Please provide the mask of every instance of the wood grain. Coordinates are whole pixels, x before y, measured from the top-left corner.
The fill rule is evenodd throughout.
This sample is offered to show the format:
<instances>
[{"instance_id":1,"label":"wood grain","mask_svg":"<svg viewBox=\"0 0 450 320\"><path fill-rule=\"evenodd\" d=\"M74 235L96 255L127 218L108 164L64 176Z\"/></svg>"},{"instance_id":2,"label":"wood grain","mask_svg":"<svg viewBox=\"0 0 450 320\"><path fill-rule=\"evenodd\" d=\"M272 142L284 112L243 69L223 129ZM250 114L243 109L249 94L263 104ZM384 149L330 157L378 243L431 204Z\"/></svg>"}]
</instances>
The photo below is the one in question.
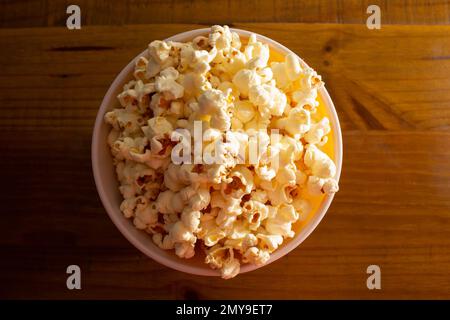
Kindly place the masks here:
<instances>
[{"instance_id":1,"label":"wood grain","mask_svg":"<svg viewBox=\"0 0 450 320\"><path fill-rule=\"evenodd\" d=\"M0 29L0 128L2 183L0 189L2 204L0 226L0 298L201 298L293 299L302 298L415 298L450 298L450 78L450 26L385 26L379 31L371 31L360 25L235 23L236 27L252 30L270 37L293 49L322 74L339 113L344 137L344 162L339 192L325 218L316 230L301 246L282 259L264 268L229 281L187 275L164 267L142 255L124 239L108 218L97 196L90 165L90 142L95 116L104 94L117 73L153 39L160 39L198 26L182 24L87 27L75 32L60 28ZM65 286L65 268L71 264L79 264L82 270L82 291L68 291ZM369 291L366 287L366 267L372 264L380 265L382 272L382 291Z\"/></svg>"},{"instance_id":2,"label":"wood grain","mask_svg":"<svg viewBox=\"0 0 450 320\"><path fill-rule=\"evenodd\" d=\"M450 24L450 5L448 1L440 0L311 0L294 1L276 0L250 0L246 1L230 0L178 0L174 1L156 0L152 1L144 0L79 0L75 3L81 7L83 25L115 25L161 23L184 23L221 24L239 22L304 22L327 23L365 23L368 16L366 12L368 5L377 4L381 8L383 24ZM7 0L0 2L0 27L29 27L64 26L67 18L66 9L74 1L62 0L24 0L20 1Z\"/></svg>"}]
</instances>

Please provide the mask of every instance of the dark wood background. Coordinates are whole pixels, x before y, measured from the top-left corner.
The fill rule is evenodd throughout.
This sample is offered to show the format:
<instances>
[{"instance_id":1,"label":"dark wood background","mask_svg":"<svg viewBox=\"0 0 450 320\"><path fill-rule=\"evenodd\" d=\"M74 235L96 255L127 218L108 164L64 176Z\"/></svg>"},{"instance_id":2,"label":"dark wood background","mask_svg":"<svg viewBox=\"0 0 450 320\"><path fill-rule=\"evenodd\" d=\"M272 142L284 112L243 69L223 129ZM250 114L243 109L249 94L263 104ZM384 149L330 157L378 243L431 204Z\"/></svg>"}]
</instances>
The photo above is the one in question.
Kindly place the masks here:
<instances>
[{"instance_id":1,"label":"dark wood background","mask_svg":"<svg viewBox=\"0 0 450 320\"><path fill-rule=\"evenodd\" d=\"M82 30L70 31L65 28L66 8L72 1L1 1L0 6L0 143L1 147L0 298L145 298L246 298L250 299L283 298L389 298L441 299L450 297L450 27L450 5L448 1L359 1L353 0L321 1L152 1L78 1L82 14ZM213 23L225 23L269 36L294 50L322 74L341 118L345 150L341 189L326 216L314 233L296 250L271 265L228 281L188 275L166 268L140 254L112 224L98 198L90 166L90 142L95 116L104 94L117 73L152 40ZM382 273L382 290L369 291L366 287L366 267L372 264L380 265ZM382 10L382 30L368 30L365 26L368 4L379 4ZM78 264L82 270L82 290L66 290L66 266Z\"/></svg>"}]
</instances>

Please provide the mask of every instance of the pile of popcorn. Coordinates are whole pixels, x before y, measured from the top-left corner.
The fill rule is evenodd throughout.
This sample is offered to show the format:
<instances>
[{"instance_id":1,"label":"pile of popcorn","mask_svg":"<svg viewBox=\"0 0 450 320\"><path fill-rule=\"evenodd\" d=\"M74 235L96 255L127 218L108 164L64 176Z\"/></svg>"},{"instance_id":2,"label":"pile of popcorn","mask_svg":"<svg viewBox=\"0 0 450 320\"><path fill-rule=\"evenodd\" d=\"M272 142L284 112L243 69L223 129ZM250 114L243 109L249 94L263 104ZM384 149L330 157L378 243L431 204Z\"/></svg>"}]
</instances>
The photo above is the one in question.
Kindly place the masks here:
<instances>
[{"instance_id":1,"label":"pile of popcorn","mask_svg":"<svg viewBox=\"0 0 450 320\"><path fill-rule=\"evenodd\" d=\"M198 36L190 42L156 41L150 42L147 52L136 61L133 80L126 84L118 97L121 106L105 114L105 121L112 126L108 141L113 156L122 195L124 199L120 207L125 217L132 219L136 228L147 231L156 245L165 250L172 250L181 258L190 258L202 251L206 254L205 263L215 269L220 269L223 278L232 278L239 273L241 263L264 265L271 255L285 240L294 236L293 224L307 216L311 209L308 197L338 192L335 164L321 148L327 141L330 125L328 118L317 119L317 93L323 82L316 72L292 54L287 55L284 62L269 62L270 52L268 45L258 41L256 35L251 35L246 43L226 26L213 26L208 36ZM176 143L174 139L177 129L185 129L192 132L194 121L201 121L206 136L203 148L220 145L225 151L221 162L211 164L173 163L171 155ZM257 134L263 150L253 164L241 163L236 146L223 138L228 131L239 132L245 149L249 136ZM278 129L281 137L276 144L271 144L269 134L272 129ZM277 154L278 166L272 166L270 161Z\"/></svg>"}]
</instances>

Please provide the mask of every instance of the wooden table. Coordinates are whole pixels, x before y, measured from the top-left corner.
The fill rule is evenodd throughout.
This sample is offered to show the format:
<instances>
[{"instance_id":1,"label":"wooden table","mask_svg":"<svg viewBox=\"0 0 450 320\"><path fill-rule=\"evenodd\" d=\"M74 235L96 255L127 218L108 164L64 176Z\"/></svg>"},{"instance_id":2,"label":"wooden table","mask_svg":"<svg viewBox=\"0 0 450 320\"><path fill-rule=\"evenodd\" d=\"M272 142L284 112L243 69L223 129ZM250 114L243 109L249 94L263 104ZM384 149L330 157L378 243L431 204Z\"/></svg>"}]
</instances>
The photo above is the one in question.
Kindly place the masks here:
<instances>
[{"instance_id":1,"label":"wooden table","mask_svg":"<svg viewBox=\"0 0 450 320\"><path fill-rule=\"evenodd\" d=\"M164 267L144 256L125 239L110 221L98 198L90 166L90 142L95 116L104 94L115 76L130 59L145 48L148 42L200 26L183 24L176 18L177 24L83 26L80 31L68 31L51 13L46 23L28 18L28 25L13 22L0 10L4 28L0 30L0 144L2 148L0 166L2 170L0 240L0 298L139 298L148 299L177 298L318 299L339 298L412 298L417 299L450 298L450 26L382 25L382 30L369 30L353 16L352 24L305 24L299 23L235 22L232 26L254 31L270 37L294 50L322 74L340 116L345 148L340 190L325 218L309 238L298 248L282 259L266 267L227 281L188 275ZM82 290L66 290L66 266L78 264L82 271ZM382 274L382 290L368 290L366 268L373 264L380 265ZM432 9L445 14L433 15L432 23L448 23L448 4L441 2ZM425 22L422 15L408 14L409 20L416 24ZM327 22L338 16L332 7ZM401 10L394 6L389 12L397 15ZM284 21L291 21L285 12ZM21 4L13 9L20 12ZM320 8L327 8L322 0Z\"/></svg>"}]
</instances>

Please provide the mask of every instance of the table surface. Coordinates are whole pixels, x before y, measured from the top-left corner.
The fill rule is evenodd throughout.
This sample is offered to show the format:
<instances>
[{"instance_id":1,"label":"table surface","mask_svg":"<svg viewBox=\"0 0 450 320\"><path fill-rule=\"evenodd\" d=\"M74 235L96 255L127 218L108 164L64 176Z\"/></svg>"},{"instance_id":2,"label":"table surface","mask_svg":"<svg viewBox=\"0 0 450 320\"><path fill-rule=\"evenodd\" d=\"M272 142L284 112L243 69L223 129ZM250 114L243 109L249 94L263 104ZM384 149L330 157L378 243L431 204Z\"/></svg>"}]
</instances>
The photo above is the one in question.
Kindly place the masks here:
<instances>
[{"instance_id":1,"label":"table surface","mask_svg":"<svg viewBox=\"0 0 450 320\"><path fill-rule=\"evenodd\" d=\"M81 8L83 25L113 25L163 23L193 23L210 25L215 24L230 24L234 22L268 22L345 23L360 24L366 22L367 17L366 10L369 5L376 4L381 8L383 24L450 24L450 2L445 0L298 0L294 1L278 0L178 0L174 1L160 0L79 0L71 2L64 0L29 0L13 1L0 2L0 27L31 27L64 26L67 18L66 9L69 4L76 3Z\"/></svg>"},{"instance_id":2,"label":"table surface","mask_svg":"<svg viewBox=\"0 0 450 320\"><path fill-rule=\"evenodd\" d=\"M0 5L0 54L0 120L2 153L0 159L3 181L0 187L2 206L0 228L0 298L161 298L266 299L331 298L450 298L450 26L434 25L449 22L448 4L442 1L431 7L415 6L401 10L395 1L384 2L391 20L379 30L368 30L355 14L346 17L343 8L363 1L337 1L327 12L324 0L315 9L327 13L325 20L317 19L310 0L304 3L300 21L322 21L334 23L313 24L260 22L266 20L298 21L279 0L273 2L284 14L268 16L266 8L253 22L232 22L234 27L251 30L266 35L294 50L322 75L340 116L344 143L343 171L340 183L341 188L323 221L303 244L282 259L261 269L227 280L188 275L164 267L144 256L125 239L110 221L97 195L90 164L90 142L95 117L103 96L117 73L153 39L159 39L200 26L182 23L188 18L179 11L197 12L185 4L176 5L169 24L133 25L112 26L117 22L107 18L114 5L96 20L88 15L88 25L74 32L57 26L65 14L52 14L51 1L46 2L46 20L33 19L32 12L20 9L38 6L35 2L26 1L14 7L11 1ZM82 271L82 290L66 290L66 266L78 264ZM381 267L382 290L368 290L366 267L373 264ZM145 20L139 10L140 1L132 1L126 20L116 23L141 23ZM1 8L19 11L27 22L9 17ZM218 22L226 21L237 9L232 5ZM96 8L90 2L78 1L98 10L108 6L101 0ZM208 18L202 10L198 22L207 23ZM432 9L436 12L428 21L422 17ZM429 25L391 25L404 22ZM206 6L202 0L196 6Z\"/></svg>"}]
</instances>

